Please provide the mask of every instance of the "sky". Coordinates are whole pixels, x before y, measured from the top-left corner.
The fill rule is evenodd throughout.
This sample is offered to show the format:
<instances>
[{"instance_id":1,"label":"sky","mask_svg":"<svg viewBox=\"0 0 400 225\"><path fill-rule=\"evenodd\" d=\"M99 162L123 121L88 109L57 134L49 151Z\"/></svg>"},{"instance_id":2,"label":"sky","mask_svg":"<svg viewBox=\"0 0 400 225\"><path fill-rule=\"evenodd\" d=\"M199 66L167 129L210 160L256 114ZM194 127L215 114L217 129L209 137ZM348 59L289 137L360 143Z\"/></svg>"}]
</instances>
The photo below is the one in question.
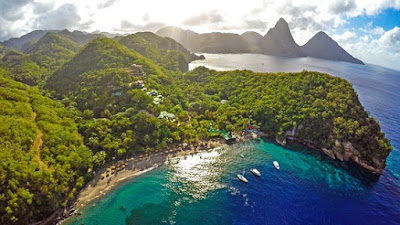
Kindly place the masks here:
<instances>
[{"instance_id":1,"label":"sky","mask_svg":"<svg viewBox=\"0 0 400 225\"><path fill-rule=\"evenodd\" d=\"M176 26L201 33L208 32L225 32L242 33L249 30L258 32L264 35L277 21L281 16L288 22L295 40L299 45L303 45L316 33L322 30L328 34L351 54L367 63L379 65L400 70L400 0L298 0L294 1L280 0L248 0L244 1L230 0L144 0L140 1L126 0L0 0L0 40L6 40L12 37L18 37L33 30L44 29L63 29L87 31L87 32L102 31L114 33L132 33L140 31L150 31L154 32L165 26Z\"/></svg>"}]
</instances>

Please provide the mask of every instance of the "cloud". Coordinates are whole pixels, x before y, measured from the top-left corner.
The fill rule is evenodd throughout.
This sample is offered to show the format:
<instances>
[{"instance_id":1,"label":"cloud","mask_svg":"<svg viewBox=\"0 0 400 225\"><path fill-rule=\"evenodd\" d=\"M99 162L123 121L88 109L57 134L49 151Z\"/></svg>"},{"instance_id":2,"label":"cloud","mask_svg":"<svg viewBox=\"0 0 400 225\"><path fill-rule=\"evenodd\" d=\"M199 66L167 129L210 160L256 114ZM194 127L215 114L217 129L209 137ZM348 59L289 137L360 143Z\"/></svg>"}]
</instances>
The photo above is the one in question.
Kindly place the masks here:
<instances>
[{"instance_id":1,"label":"cloud","mask_svg":"<svg viewBox=\"0 0 400 225\"><path fill-rule=\"evenodd\" d=\"M400 28L396 26L392 29L388 31L387 31L378 39L378 43L383 46L389 51L397 53L400 53Z\"/></svg>"},{"instance_id":2,"label":"cloud","mask_svg":"<svg viewBox=\"0 0 400 225\"><path fill-rule=\"evenodd\" d=\"M343 45L349 46L350 54L356 53L359 58L368 60L374 57L382 57L381 53L374 55L380 48L385 50L387 54L394 57L398 44L396 40L397 30L386 30L373 24L377 15L387 9L400 10L400 0L332 0L328 1L314 0L298 0L294 1L286 0L259 0L247 1L243 4L234 4L229 0L206 0L190 2L190 4L182 5L182 0L170 0L166 1L154 0L148 0L140 2L125 0L103 0L95 1L73 0L0 0L0 40L17 37L36 29L75 29L89 31L99 30L109 32L117 31L124 32L131 32L147 30L154 31L166 25L177 26L199 32L213 32L218 31L242 33L248 30L257 31L263 33L273 26L280 17L285 18L288 22L295 40L299 44L304 44L317 32L321 30L331 34L336 34L335 38ZM372 21L366 25L350 24L348 20L356 17L362 18L361 22L366 18ZM344 30L350 26L357 26L350 30ZM360 51L369 52L365 54Z\"/></svg>"},{"instance_id":3,"label":"cloud","mask_svg":"<svg viewBox=\"0 0 400 225\"><path fill-rule=\"evenodd\" d=\"M212 11L196 15L193 16L183 21L183 24L186 25L194 26L212 23L218 23L223 21L223 17L215 10Z\"/></svg>"},{"instance_id":4,"label":"cloud","mask_svg":"<svg viewBox=\"0 0 400 225\"><path fill-rule=\"evenodd\" d=\"M240 30L246 30L244 31L252 30L258 30L264 32L267 28L268 23L264 21L258 20L245 20L239 24L235 25L220 23L214 24L210 24L209 27L212 30L225 31Z\"/></svg>"},{"instance_id":5,"label":"cloud","mask_svg":"<svg viewBox=\"0 0 400 225\"><path fill-rule=\"evenodd\" d=\"M34 2L33 5L33 13L36 14L42 14L47 12L53 9L54 7L54 2L45 3L41 2Z\"/></svg>"},{"instance_id":6,"label":"cloud","mask_svg":"<svg viewBox=\"0 0 400 225\"><path fill-rule=\"evenodd\" d=\"M120 0L108 0L105 2L97 5L97 8L100 9L108 8L112 6L118 1Z\"/></svg>"},{"instance_id":7,"label":"cloud","mask_svg":"<svg viewBox=\"0 0 400 225\"><path fill-rule=\"evenodd\" d=\"M34 27L37 29L66 29L79 28L79 23L81 19L76 6L72 4L65 4L45 14L39 16L35 21Z\"/></svg>"},{"instance_id":8,"label":"cloud","mask_svg":"<svg viewBox=\"0 0 400 225\"><path fill-rule=\"evenodd\" d=\"M369 22L361 28L359 28L360 31L367 34L377 35L381 36L380 35L384 34L385 30L381 27L377 26L375 27L373 26L373 22L371 21Z\"/></svg>"},{"instance_id":9,"label":"cloud","mask_svg":"<svg viewBox=\"0 0 400 225\"><path fill-rule=\"evenodd\" d=\"M23 10L24 6L25 6L32 2L32 0L1 0L0 3L0 17L4 20L11 21L15 21L21 19L21 16L22 18L24 13Z\"/></svg>"},{"instance_id":10,"label":"cloud","mask_svg":"<svg viewBox=\"0 0 400 225\"><path fill-rule=\"evenodd\" d=\"M306 30L315 31L325 30L326 28L331 26L332 27L334 23L334 21L333 19L324 21L317 22L314 18L310 17L301 16L296 18L295 19L294 17L292 21L288 21L289 24L292 29L298 28L302 30Z\"/></svg>"},{"instance_id":11,"label":"cloud","mask_svg":"<svg viewBox=\"0 0 400 225\"><path fill-rule=\"evenodd\" d=\"M157 22L149 23L144 25L134 24L128 21L124 20L122 22L121 20L120 28L113 29L115 30L113 31L120 32L126 32L124 33L131 32L129 33L144 31L149 31L154 32L166 26L166 24Z\"/></svg>"},{"instance_id":12,"label":"cloud","mask_svg":"<svg viewBox=\"0 0 400 225\"><path fill-rule=\"evenodd\" d=\"M380 35L384 34L385 30L381 27L376 27L372 30L372 34L376 35Z\"/></svg>"},{"instance_id":13,"label":"cloud","mask_svg":"<svg viewBox=\"0 0 400 225\"><path fill-rule=\"evenodd\" d=\"M267 27L267 23L263 21L259 20L246 20L241 27L241 28L246 29L255 29L260 30L264 32L265 31Z\"/></svg>"},{"instance_id":14,"label":"cloud","mask_svg":"<svg viewBox=\"0 0 400 225\"><path fill-rule=\"evenodd\" d=\"M143 17L143 21L147 22L150 21L151 18L149 14L147 12Z\"/></svg>"},{"instance_id":15,"label":"cloud","mask_svg":"<svg viewBox=\"0 0 400 225\"><path fill-rule=\"evenodd\" d=\"M345 32L339 35L333 35L333 39L338 42L347 42L354 39L357 35L354 32L350 31L345 31Z\"/></svg>"},{"instance_id":16,"label":"cloud","mask_svg":"<svg viewBox=\"0 0 400 225\"><path fill-rule=\"evenodd\" d=\"M395 69L400 70L399 60L400 58L400 28L396 26L395 27L385 32L380 36L376 38L373 38L374 36L365 35L360 37L359 41L351 43L344 44L345 48L349 50L357 57L363 59L365 62L379 65Z\"/></svg>"},{"instance_id":17,"label":"cloud","mask_svg":"<svg viewBox=\"0 0 400 225\"><path fill-rule=\"evenodd\" d=\"M355 1L356 0L346 0L342 1L333 1L331 5L329 7L330 12L334 13L335 14L339 14L346 13L355 9L356 9L357 5Z\"/></svg>"},{"instance_id":18,"label":"cloud","mask_svg":"<svg viewBox=\"0 0 400 225\"><path fill-rule=\"evenodd\" d=\"M368 35L363 35L365 36L360 37L360 41L363 43L368 43L369 42L369 38Z\"/></svg>"}]
</instances>

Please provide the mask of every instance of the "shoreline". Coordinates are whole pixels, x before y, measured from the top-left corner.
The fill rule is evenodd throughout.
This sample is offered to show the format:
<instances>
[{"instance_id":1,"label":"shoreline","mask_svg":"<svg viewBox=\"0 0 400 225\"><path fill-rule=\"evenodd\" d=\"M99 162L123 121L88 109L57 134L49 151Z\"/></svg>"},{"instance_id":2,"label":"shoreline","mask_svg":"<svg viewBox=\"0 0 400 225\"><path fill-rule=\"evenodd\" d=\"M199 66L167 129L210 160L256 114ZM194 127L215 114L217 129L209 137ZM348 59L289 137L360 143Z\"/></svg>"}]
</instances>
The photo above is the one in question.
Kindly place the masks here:
<instances>
[{"instance_id":1,"label":"shoreline","mask_svg":"<svg viewBox=\"0 0 400 225\"><path fill-rule=\"evenodd\" d=\"M109 176L102 178L102 175L106 173L107 169L118 164L118 162L108 164L97 171L93 178L80 190L70 206L63 209L62 216L58 217L56 224L63 224L70 218L74 216L81 215L80 209L81 210L97 199L105 195L123 183L163 165L173 158L183 156L200 153L201 152L210 151L214 149L228 145L223 138L211 138L213 139L199 141L198 143L191 144L185 147L181 144L173 147L168 147L160 151L154 152L150 154L139 155L132 160L119 160L127 163L124 169L117 171ZM241 136L237 136L236 142L241 142L251 140L251 137L239 135Z\"/></svg>"}]
</instances>

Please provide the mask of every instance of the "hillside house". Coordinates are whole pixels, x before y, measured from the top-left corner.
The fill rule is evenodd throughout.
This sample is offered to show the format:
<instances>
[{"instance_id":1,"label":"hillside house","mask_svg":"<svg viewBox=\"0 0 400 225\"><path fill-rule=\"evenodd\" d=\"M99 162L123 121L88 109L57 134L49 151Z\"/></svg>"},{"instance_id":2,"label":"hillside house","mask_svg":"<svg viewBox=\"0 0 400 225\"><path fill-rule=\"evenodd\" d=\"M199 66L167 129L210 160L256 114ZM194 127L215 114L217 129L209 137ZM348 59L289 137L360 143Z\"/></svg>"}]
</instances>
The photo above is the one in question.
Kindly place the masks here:
<instances>
[{"instance_id":1,"label":"hillside house","mask_svg":"<svg viewBox=\"0 0 400 225\"><path fill-rule=\"evenodd\" d=\"M129 67L125 68L125 69L131 76L136 77L145 77L146 75L146 74L143 69L142 65L134 64L133 64Z\"/></svg>"},{"instance_id":2,"label":"hillside house","mask_svg":"<svg viewBox=\"0 0 400 225\"><path fill-rule=\"evenodd\" d=\"M158 117L160 119L167 119L173 121L176 117L173 113L165 112L167 111L162 111Z\"/></svg>"}]
</instances>

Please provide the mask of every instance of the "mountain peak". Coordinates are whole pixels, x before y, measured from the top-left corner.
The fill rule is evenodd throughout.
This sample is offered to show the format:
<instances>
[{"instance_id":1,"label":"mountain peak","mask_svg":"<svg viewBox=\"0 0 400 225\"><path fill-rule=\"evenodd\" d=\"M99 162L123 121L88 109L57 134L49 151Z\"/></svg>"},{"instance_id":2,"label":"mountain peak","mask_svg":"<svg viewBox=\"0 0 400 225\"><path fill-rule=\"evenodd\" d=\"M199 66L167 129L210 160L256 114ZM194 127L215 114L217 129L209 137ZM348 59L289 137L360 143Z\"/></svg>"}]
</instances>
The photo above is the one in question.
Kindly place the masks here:
<instances>
[{"instance_id":1,"label":"mountain peak","mask_svg":"<svg viewBox=\"0 0 400 225\"><path fill-rule=\"evenodd\" d=\"M281 17L277 22L275 26L275 27L280 26L284 26L288 27L288 22L287 24L286 20Z\"/></svg>"},{"instance_id":2,"label":"mountain peak","mask_svg":"<svg viewBox=\"0 0 400 225\"><path fill-rule=\"evenodd\" d=\"M296 44L290 31L288 23L281 17L276 23L275 27L271 28L264 37L263 49L266 54L282 56L291 57L297 57L303 55L298 45Z\"/></svg>"},{"instance_id":3,"label":"mountain peak","mask_svg":"<svg viewBox=\"0 0 400 225\"><path fill-rule=\"evenodd\" d=\"M338 61L342 61L360 64L364 64L362 61L352 56L347 52L335 41L328 35L325 32L321 31L316 34L302 47L302 51L308 56L312 57Z\"/></svg>"},{"instance_id":4,"label":"mountain peak","mask_svg":"<svg viewBox=\"0 0 400 225\"><path fill-rule=\"evenodd\" d=\"M328 39L332 39L329 35L322 31L319 31L318 33L314 35L314 38L319 38Z\"/></svg>"},{"instance_id":5,"label":"mountain peak","mask_svg":"<svg viewBox=\"0 0 400 225\"><path fill-rule=\"evenodd\" d=\"M289 36L292 37L288 23L282 18L280 18L277 22L273 28L269 29L269 30L265 36L272 35L273 33L285 36Z\"/></svg>"}]
</instances>

